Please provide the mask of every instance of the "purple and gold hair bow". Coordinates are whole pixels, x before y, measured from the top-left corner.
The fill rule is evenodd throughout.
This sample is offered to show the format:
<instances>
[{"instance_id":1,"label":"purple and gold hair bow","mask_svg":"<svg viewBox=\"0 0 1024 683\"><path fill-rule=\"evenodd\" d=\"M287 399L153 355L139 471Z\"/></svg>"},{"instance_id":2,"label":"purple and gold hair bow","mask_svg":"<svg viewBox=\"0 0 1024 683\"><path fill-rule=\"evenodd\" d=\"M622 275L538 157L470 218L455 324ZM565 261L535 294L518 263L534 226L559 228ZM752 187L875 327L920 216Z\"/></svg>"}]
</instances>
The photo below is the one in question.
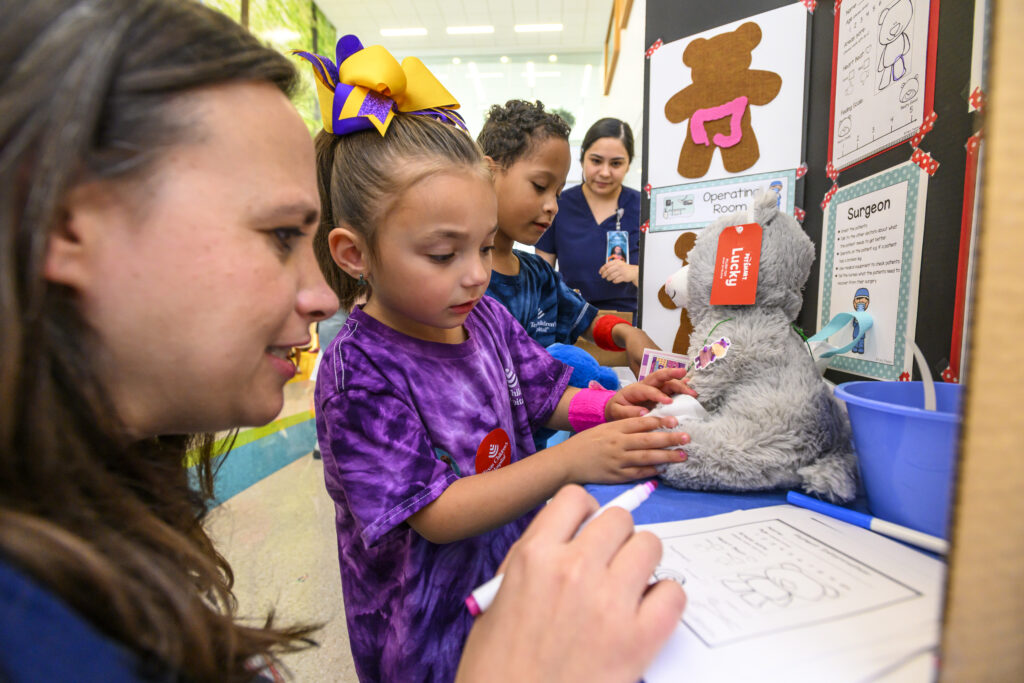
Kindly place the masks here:
<instances>
[{"instance_id":1,"label":"purple and gold hair bow","mask_svg":"<svg viewBox=\"0 0 1024 683\"><path fill-rule=\"evenodd\" d=\"M310 52L292 51L313 65L324 128L329 133L344 135L373 127L384 135L396 111L426 115L466 129L463 119L455 110L460 105L417 57L406 57L401 64L382 46L376 45L365 48L355 35L345 35L337 43L337 66L327 58Z\"/></svg>"}]
</instances>

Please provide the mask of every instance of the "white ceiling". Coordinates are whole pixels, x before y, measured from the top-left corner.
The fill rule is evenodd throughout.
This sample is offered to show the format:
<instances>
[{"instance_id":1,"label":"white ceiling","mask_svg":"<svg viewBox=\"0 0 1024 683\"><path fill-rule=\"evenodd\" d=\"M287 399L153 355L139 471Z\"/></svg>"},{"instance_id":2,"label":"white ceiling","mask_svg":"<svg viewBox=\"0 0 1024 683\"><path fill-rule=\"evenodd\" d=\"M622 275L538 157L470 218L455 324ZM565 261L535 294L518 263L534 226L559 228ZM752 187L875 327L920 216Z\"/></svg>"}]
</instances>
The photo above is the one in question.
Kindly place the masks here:
<instances>
[{"instance_id":1,"label":"white ceiling","mask_svg":"<svg viewBox=\"0 0 1024 683\"><path fill-rule=\"evenodd\" d=\"M590 52L600 51L603 47L613 0L316 0L319 6L336 27L340 35L356 34L365 45L382 44L398 57L414 54L418 56ZM446 26L473 26L494 25L494 34L447 35ZM561 32L517 33L512 28L518 24L558 24L564 25ZM380 34L381 28L408 28L425 27L428 32L426 36L385 37Z\"/></svg>"}]
</instances>

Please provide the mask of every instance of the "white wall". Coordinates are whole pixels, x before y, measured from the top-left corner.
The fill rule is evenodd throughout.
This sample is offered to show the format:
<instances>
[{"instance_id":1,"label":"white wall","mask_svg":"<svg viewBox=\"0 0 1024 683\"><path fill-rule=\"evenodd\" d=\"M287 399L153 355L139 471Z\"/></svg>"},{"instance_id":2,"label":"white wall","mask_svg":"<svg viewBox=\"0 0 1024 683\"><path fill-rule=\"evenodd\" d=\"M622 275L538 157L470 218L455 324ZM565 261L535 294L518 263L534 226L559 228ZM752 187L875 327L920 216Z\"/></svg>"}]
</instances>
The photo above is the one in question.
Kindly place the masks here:
<instances>
[{"instance_id":1,"label":"white wall","mask_svg":"<svg viewBox=\"0 0 1024 683\"><path fill-rule=\"evenodd\" d=\"M601 61L600 46L595 46L595 52L557 54L555 62L549 61L549 54L508 54L506 63L501 62L501 53L489 55L426 57L422 60L460 103L460 111L474 137L479 133L491 104L502 104L510 99L539 100L548 109L566 109L577 118L571 136L571 141L579 141L591 123L600 118L599 109L601 98ZM458 57L458 65L452 62Z\"/></svg>"},{"instance_id":2,"label":"white wall","mask_svg":"<svg viewBox=\"0 0 1024 683\"><path fill-rule=\"evenodd\" d=\"M597 45L594 52L557 54L554 62L548 54L507 54L503 63L501 53L463 57L456 55L423 57L424 63L460 103L459 111L465 119L470 132L475 139L484 124L489 108L494 104L502 104L510 99L539 100L548 109L565 109L577 118L570 135L572 165L566 181L566 187L578 185L583 177L579 160L579 144L590 125L601 117L602 91L601 45ZM515 247L533 253L534 247L517 243Z\"/></svg>"},{"instance_id":3,"label":"white wall","mask_svg":"<svg viewBox=\"0 0 1024 683\"><path fill-rule=\"evenodd\" d=\"M458 56L453 49L451 56L425 56L422 60L461 103L460 113L465 117L471 133L475 137L483 123L490 105L514 98L542 101L548 109L564 108L577 118L570 137L573 161L567 180L567 188L580 183L582 174L579 163L579 146L588 128L600 118L613 117L626 121L634 131L635 157L625 180L626 186L641 189L643 121L643 85L645 38L646 0L634 0L627 27L622 31L619 57L609 96L603 96L602 43L594 44L593 52L558 54L556 62L548 62L548 54L507 54L508 61L502 64L500 48L490 55ZM538 75L529 79L530 69ZM453 57L459 57L459 64L453 64Z\"/></svg>"},{"instance_id":4,"label":"white wall","mask_svg":"<svg viewBox=\"0 0 1024 683\"><path fill-rule=\"evenodd\" d=\"M627 186L637 189L641 188L643 121L644 100L643 95L645 59L644 52L648 46L644 44L645 36L646 0L634 0L627 27L621 32L620 52L609 95L600 99L598 118L615 117L627 122L633 130L635 142L635 156L625 180ZM592 121L580 126L582 136ZM604 70L602 63L601 74Z\"/></svg>"}]
</instances>

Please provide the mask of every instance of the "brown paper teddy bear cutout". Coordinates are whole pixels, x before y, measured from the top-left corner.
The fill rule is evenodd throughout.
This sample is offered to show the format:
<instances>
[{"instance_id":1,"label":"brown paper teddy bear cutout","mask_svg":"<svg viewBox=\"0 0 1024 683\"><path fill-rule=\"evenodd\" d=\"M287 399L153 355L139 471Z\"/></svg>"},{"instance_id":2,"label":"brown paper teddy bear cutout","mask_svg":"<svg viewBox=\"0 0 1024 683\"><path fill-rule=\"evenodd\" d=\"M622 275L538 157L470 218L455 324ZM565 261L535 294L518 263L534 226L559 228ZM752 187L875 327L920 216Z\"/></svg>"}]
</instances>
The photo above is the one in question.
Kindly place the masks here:
<instances>
[{"instance_id":1,"label":"brown paper teddy bear cutout","mask_svg":"<svg viewBox=\"0 0 1024 683\"><path fill-rule=\"evenodd\" d=\"M690 343L690 337L693 329L687 310L678 306L666 292L665 284L658 291L658 301L665 309L672 310L679 308L680 312L680 324L674 339L671 351L678 354L686 354ZM675 255L682 261L680 268L688 264L687 255L694 245L697 235L693 232L684 232L677 239L674 246Z\"/></svg>"},{"instance_id":2,"label":"brown paper teddy bear cutout","mask_svg":"<svg viewBox=\"0 0 1024 683\"><path fill-rule=\"evenodd\" d=\"M783 80L780 75L770 71L750 69L752 50L761 42L762 32L757 23L747 22L731 32L705 39L694 39L685 50L681 61L691 69L692 83L672 97L665 106L665 117L674 124L689 120L687 134L679 156L678 171L685 178L701 178L707 173L716 148L720 148L725 170L731 173L741 172L753 166L759 158L759 148L750 120L750 106L765 106L778 95Z\"/></svg>"}]
</instances>

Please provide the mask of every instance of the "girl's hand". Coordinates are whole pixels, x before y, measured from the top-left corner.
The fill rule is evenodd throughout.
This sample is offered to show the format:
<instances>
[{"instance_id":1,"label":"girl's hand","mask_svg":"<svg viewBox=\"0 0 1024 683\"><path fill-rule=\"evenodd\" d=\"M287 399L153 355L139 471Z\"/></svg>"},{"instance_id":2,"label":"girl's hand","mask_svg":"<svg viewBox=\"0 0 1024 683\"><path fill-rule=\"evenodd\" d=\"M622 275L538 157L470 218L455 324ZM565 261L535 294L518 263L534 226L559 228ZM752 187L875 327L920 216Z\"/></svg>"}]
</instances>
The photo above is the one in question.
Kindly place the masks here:
<instances>
[{"instance_id":1,"label":"girl's hand","mask_svg":"<svg viewBox=\"0 0 1024 683\"><path fill-rule=\"evenodd\" d=\"M603 424L584 430L555 447L561 450L558 457L566 459L568 481L579 483L620 483L657 475L656 465L684 462L687 456L682 450L665 450L689 443L689 435L681 432L654 432L658 427L671 428L678 424L677 418L648 416L631 418Z\"/></svg>"},{"instance_id":2,"label":"girl's hand","mask_svg":"<svg viewBox=\"0 0 1024 683\"><path fill-rule=\"evenodd\" d=\"M673 631L684 609L686 598L682 588L673 581L662 581L648 589L647 581L661 559L661 543L652 533L634 531L630 515L622 510L610 510L593 521L574 539L574 535L586 516L597 509L597 502L580 487L566 486L553 497L511 549L505 563L505 580L490 610L476 620L463 652L456 682L489 681L500 683L519 681L591 681L599 683L630 683L639 679Z\"/></svg>"},{"instance_id":3,"label":"girl's hand","mask_svg":"<svg viewBox=\"0 0 1024 683\"><path fill-rule=\"evenodd\" d=\"M672 402L671 395L686 394L696 397L696 392L683 380L687 370L680 368L666 368L650 374L641 381L628 385L613 396L605 406L605 419L610 421L646 415L656 404L667 404Z\"/></svg>"},{"instance_id":4,"label":"girl's hand","mask_svg":"<svg viewBox=\"0 0 1024 683\"><path fill-rule=\"evenodd\" d=\"M627 282L637 286L638 282L638 275L639 267L619 260L613 260L605 263L599 270L599 275L604 279L614 283L622 283Z\"/></svg>"}]
</instances>

